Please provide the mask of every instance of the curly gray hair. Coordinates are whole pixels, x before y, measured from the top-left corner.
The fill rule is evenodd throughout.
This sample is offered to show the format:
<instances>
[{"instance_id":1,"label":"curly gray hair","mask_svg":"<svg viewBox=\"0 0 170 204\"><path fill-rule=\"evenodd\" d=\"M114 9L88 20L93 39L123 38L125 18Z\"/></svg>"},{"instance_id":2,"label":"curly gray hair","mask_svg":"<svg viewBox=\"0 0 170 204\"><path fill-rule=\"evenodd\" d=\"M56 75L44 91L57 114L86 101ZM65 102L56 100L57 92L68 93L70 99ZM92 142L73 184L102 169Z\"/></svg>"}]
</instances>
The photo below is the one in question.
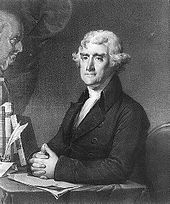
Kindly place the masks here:
<instances>
[{"instance_id":1,"label":"curly gray hair","mask_svg":"<svg viewBox=\"0 0 170 204\"><path fill-rule=\"evenodd\" d=\"M108 53L110 57L109 60L109 66L113 66L114 67L116 72L118 72L118 73L124 70L124 66L123 65L127 64L130 60L131 58L129 54L123 53L123 49L120 40L113 32L105 30L99 30L95 31L91 31L86 34L81 42L81 44L78 49L78 52L72 54L73 58L79 68L80 64L80 53L84 47L85 49L88 43L98 44L102 44L108 47Z\"/></svg>"},{"instance_id":2,"label":"curly gray hair","mask_svg":"<svg viewBox=\"0 0 170 204\"><path fill-rule=\"evenodd\" d=\"M15 13L9 10L0 10L0 33L2 33L3 29L8 26L14 21L16 21L17 22L19 27L20 27L20 33L21 31L23 35L24 29L24 28L20 18L19 18L18 14Z\"/></svg>"}]
</instances>

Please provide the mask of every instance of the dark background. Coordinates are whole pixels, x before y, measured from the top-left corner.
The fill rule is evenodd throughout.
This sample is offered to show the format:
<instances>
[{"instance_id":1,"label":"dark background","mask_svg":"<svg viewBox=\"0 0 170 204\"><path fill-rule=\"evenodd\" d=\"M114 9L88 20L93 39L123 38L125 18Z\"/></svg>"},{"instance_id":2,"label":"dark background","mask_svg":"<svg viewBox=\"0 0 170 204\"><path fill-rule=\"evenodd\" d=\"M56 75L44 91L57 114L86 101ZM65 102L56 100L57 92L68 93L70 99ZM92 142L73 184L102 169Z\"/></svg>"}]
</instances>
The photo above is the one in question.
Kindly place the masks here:
<instances>
[{"instance_id":1,"label":"dark background","mask_svg":"<svg viewBox=\"0 0 170 204\"><path fill-rule=\"evenodd\" d=\"M18 87L22 88L21 100L15 99L15 112L31 117L34 129L37 139L39 145L53 137L57 131L65 113L71 101L76 101L84 86L79 77L79 71L72 60L71 54L76 51L85 33L89 32L90 30L105 29L111 30L122 39L125 52L131 55L132 59L126 70L120 75L124 90L127 93L139 102L143 106L147 113L151 123L151 129L163 123L170 121L170 83L169 52L168 7L169 7L168 0L72 0L72 15L66 27L44 43L42 47L37 46L33 39L26 38L27 44L32 45L24 49L24 53L20 54L16 67L13 67L13 74L18 72L14 70L19 70L19 74L27 73L31 77ZM27 59L29 53L35 53L29 61L35 60L36 63L27 68L29 63L24 60L25 64L21 63L21 58ZM9 81L17 77L8 73ZM14 2L18 4L19 0Z\"/></svg>"}]
</instances>

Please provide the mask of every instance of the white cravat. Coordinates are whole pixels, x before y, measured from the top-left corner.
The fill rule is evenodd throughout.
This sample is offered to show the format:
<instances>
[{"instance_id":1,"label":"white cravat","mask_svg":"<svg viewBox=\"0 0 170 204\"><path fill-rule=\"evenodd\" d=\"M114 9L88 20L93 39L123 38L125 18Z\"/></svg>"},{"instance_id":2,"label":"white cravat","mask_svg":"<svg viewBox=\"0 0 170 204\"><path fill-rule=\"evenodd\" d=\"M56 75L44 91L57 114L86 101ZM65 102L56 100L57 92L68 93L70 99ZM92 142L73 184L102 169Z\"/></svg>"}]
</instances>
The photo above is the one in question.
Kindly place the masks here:
<instances>
[{"instance_id":1,"label":"white cravat","mask_svg":"<svg viewBox=\"0 0 170 204\"><path fill-rule=\"evenodd\" d=\"M85 117L90 110L99 99L101 94L101 91L98 91L98 92L91 89L89 89L89 97L85 102L82 108L75 124L76 127L80 126L79 125Z\"/></svg>"},{"instance_id":2,"label":"white cravat","mask_svg":"<svg viewBox=\"0 0 170 204\"><path fill-rule=\"evenodd\" d=\"M90 110L95 104L99 99L101 95L101 93L103 90L108 84L112 77L114 73L112 73L106 80L103 84L99 85L101 86L96 90L91 89L93 88L87 87L89 92L89 97L85 102L78 116L75 120L75 122L74 126L77 128L82 121Z\"/></svg>"}]
</instances>

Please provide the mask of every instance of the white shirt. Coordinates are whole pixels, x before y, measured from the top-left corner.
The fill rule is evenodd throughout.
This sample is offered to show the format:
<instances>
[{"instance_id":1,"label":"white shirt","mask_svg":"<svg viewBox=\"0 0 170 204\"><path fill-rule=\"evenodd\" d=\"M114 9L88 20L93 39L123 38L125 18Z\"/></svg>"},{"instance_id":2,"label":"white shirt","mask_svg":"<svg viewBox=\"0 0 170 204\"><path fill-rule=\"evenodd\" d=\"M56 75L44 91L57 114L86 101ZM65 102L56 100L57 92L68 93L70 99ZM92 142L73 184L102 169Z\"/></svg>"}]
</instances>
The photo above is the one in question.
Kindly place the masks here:
<instances>
[{"instance_id":1,"label":"white shirt","mask_svg":"<svg viewBox=\"0 0 170 204\"><path fill-rule=\"evenodd\" d=\"M112 77L112 74L100 87L99 89L95 90L88 86L87 88L89 93L89 98L87 99L82 107L82 108L78 116L75 121L75 127L78 127L79 125L83 120L88 113L98 100L100 99L101 93L103 90L108 84Z\"/></svg>"}]
</instances>

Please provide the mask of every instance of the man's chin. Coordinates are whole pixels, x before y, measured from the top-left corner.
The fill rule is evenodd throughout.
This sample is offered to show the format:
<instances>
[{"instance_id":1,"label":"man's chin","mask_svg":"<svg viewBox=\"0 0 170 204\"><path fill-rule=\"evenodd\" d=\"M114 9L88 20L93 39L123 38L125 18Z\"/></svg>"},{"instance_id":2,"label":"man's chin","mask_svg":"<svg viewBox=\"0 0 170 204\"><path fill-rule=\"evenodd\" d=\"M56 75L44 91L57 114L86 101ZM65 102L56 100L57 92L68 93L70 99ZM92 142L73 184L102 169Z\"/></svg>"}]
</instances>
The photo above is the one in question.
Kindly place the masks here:
<instances>
[{"instance_id":1,"label":"man's chin","mask_svg":"<svg viewBox=\"0 0 170 204\"><path fill-rule=\"evenodd\" d=\"M12 57L14 56L10 57L8 61L8 65L9 65L13 64L16 58L16 56Z\"/></svg>"},{"instance_id":2,"label":"man's chin","mask_svg":"<svg viewBox=\"0 0 170 204\"><path fill-rule=\"evenodd\" d=\"M14 63L16 59L16 55L12 55L9 60L9 64L10 64Z\"/></svg>"},{"instance_id":3,"label":"man's chin","mask_svg":"<svg viewBox=\"0 0 170 204\"><path fill-rule=\"evenodd\" d=\"M16 59L10 58L1 66L3 71L5 71L8 67L8 66L13 64L15 60Z\"/></svg>"},{"instance_id":4,"label":"man's chin","mask_svg":"<svg viewBox=\"0 0 170 204\"><path fill-rule=\"evenodd\" d=\"M1 66L2 71L5 71L8 67L9 64L6 62L2 65Z\"/></svg>"},{"instance_id":5,"label":"man's chin","mask_svg":"<svg viewBox=\"0 0 170 204\"><path fill-rule=\"evenodd\" d=\"M83 82L88 86L94 85L96 83L89 81L88 82L87 80Z\"/></svg>"},{"instance_id":6,"label":"man's chin","mask_svg":"<svg viewBox=\"0 0 170 204\"><path fill-rule=\"evenodd\" d=\"M98 83L96 82L85 82L86 86L91 87L93 89L99 87L97 86L101 86L100 85L99 81Z\"/></svg>"}]
</instances>

